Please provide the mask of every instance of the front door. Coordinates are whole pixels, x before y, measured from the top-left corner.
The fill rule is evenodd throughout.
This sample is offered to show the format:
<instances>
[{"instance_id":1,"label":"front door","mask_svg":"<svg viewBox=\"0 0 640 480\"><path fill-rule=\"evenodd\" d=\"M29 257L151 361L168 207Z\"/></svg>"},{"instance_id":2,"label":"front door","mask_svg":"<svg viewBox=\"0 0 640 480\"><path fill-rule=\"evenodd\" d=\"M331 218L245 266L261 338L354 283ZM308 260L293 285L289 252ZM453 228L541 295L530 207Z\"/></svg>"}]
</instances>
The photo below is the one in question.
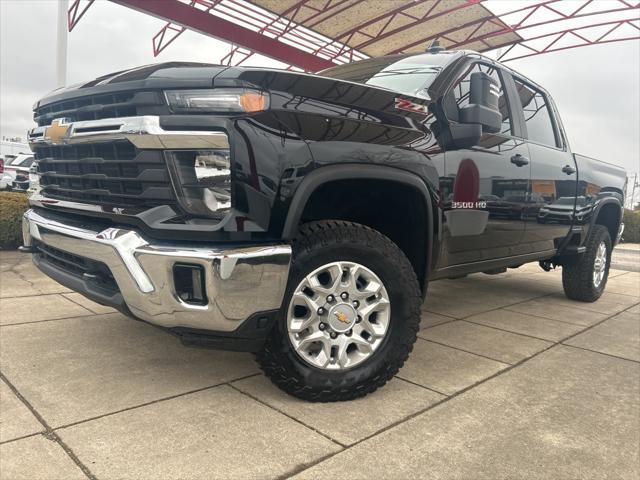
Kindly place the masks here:
<instances>
[{"instance_id":1,"label":"front door","mask_svg":"<svg viewBox=\"0 0 640 480\"><path fill-rule=\"evenodd\" d=\"M529 152L524 140L515 136L501 72L493 65L477 62L468 67L442 101L450 105L444 109L450 122L456 122L456 111L468 103L470 75L478 71L486 72L500 83L499 104L503 119L501 133L483 135L477 145L470 148L445 151L444 176L440 178L442 205L444 211L443 226L443 236L442 267L507 257L521 253L519 246L524 230L524 207L526 203L530 175Z\"/></svg>"}]
</instances>

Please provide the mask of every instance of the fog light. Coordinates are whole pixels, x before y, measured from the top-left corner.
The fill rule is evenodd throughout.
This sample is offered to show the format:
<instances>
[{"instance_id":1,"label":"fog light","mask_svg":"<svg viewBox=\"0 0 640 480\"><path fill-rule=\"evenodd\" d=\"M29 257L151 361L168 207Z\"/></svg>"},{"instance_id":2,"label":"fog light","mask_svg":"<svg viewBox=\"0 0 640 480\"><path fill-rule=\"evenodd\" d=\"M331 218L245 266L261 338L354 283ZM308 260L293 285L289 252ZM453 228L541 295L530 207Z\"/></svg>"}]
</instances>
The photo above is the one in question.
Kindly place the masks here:
<instances>
[{"instance_id":1,"label":"fog light","mask_svg":"<svg viewBox=\"0 0 640 480\"><path fill-rule=\"evenodd\" d=\"M215 218L222 218L229 210L231 206L231 179L229 149L216 149L214 150L198 150L166 151L165 154L168 160L172 179L180 204L185 211L196 216L201 216Z\"/></svg>"},{"instance_id":2,"label":"fog light","mask_svg":"<svg viewBox=\"0 0 640 480\"><path fill-rule=\"evenodd\" d=\"M196 305L205 305L207 302L205 282L205 276L203 267L199 265L179 264L173 265L174 284L176 294L183 302Z\"/></svg>"}]
</instances>

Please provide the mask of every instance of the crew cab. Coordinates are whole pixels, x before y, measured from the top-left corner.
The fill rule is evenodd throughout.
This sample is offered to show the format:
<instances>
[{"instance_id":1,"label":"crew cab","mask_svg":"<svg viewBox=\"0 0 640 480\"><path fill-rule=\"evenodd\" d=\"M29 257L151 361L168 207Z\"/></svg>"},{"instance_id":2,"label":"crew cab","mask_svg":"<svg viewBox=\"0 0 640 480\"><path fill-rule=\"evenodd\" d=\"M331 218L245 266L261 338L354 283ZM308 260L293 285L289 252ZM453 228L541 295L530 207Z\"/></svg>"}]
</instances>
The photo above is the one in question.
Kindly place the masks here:
<instances>
[{"instance_id":1,"label":"crew cab","mask_svg":"<svg viewBox=\"0 0 640 480\"><path fill-rule=\"evenodd\" d=\"M385 384L407 360L419 329L421 306L431 281L479 272L499 273L528 262L539 262L545 271L561 265L565 295L578 301L595 302L605 289L612 251L621 234L626 175L620 167L571 153L558 111L547 91L533 81L479 53L432 48L422 54L373 58L312 74L279 70L185 63L157 64L108 75L83 84L53 92L35 104L36 127L28 135L37 160L40 185L24 218L24 248L44 273L95 301L167 330L189 345L253 351L265 374L284 391L310 401L338 401L362 396Z\"/></svg>"}]
</instances>

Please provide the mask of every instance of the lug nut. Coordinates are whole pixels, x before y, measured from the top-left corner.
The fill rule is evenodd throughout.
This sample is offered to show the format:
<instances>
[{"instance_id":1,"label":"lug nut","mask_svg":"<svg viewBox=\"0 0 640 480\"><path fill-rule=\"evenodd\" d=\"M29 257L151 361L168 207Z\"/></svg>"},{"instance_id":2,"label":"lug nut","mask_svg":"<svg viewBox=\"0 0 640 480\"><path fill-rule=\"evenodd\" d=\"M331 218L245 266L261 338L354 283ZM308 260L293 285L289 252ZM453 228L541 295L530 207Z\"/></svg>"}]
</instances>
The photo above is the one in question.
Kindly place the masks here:
<instances>
[{"instance_id":1,"label":"lug nut","mask_svg":"<svg viewBox=\"0 0 640 480\"><path fill-rule=\"evenodd\" d=\"M359 301L355 300L353 302L353 306L354 308L358 308L360 304Z\"/></svg>"},{"instance_id":2,"label":"lug nut","mask_svg":"<svg viewBox=\"0 0 640 480\"><path fill-rule=\"evenodd\" d=\"M328 295L326 299L328 300L326 301L330 303L332 302L336 299L335 298L333 295Z\"/></svg>"},{"instance_id":3,"label":"lug nut","mask_svg":"<svg viewBox=\"0 0 640 480\"><path fill-rule=\"evenodd\" d=\"M350 330L346 332L346 336L350 336L349 337L351 336L353 332L352 333L352 329L350 329Z\"/></svg>"},{"instance_id":4,"label":"lug nut","mask_svg":"<svg viewBox=\"0 0 640 480\"><path fill-rule=\"evenodd\" d=\"M356 321L356 323L360 323L362 321L362 317L359 315L358 314Z\"/></svg>"},{"instance_id":5,"label":"lug nut","mask_svg":"<svg viewBox=\"0 0 640 480\"><path fill-rule=\"evenodd\" d=\"M321 322L318 327L320 331L321 330L325 330L326 328L326 324Z\"/></svg>"},{"instance_id":6,"label":"lug nut","mask_svg":"<svg viewBox=\"0 0 640 480\"><path fill-rule=\"evenodd\" d=\"M338 338L336 337L339 335L335 332L331 332L330 335L332 339Z\"/></svg>"},{"instance_id":7,"label":"lug nut","mask_svg":"<svg viewBox=\"0 0 640 480\"><path fill-rule=\"evenodd\" d=\"M319 307L317 311L317 314L320 315L324 315L325 313L325 309L323 307Z\"/></svg>"},{"instance_id":8,"label":"lug nut","mask_svg":"<svg viewBox=\"0 0 640 480\"><path fill-rule=\"evenodd\" d=\"M348 299L349 296L347 292L343 292L342 294L341 292L341 298L344 300Z\"/></svg>"}]
</instances>

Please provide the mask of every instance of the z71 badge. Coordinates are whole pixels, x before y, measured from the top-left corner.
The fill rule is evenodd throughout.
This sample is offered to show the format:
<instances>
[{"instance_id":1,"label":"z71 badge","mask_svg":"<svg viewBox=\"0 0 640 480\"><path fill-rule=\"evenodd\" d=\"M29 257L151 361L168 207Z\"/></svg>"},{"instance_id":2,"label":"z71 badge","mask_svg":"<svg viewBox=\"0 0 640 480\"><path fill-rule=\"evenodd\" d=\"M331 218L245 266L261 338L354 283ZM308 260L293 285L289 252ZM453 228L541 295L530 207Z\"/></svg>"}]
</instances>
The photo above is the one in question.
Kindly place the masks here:
<instances>
[{"instance_id":1,"label":"z71 badge","mask_svg":"<svg viewBox=\"0 0 640 480\"><path fill-rule=\"evenodd\" d=\"M397 109L404 110L424 115L428 115L428 107L425 105L418 104L405 99L395 98L395 108Z\"/></svg>"}]
</instances>

